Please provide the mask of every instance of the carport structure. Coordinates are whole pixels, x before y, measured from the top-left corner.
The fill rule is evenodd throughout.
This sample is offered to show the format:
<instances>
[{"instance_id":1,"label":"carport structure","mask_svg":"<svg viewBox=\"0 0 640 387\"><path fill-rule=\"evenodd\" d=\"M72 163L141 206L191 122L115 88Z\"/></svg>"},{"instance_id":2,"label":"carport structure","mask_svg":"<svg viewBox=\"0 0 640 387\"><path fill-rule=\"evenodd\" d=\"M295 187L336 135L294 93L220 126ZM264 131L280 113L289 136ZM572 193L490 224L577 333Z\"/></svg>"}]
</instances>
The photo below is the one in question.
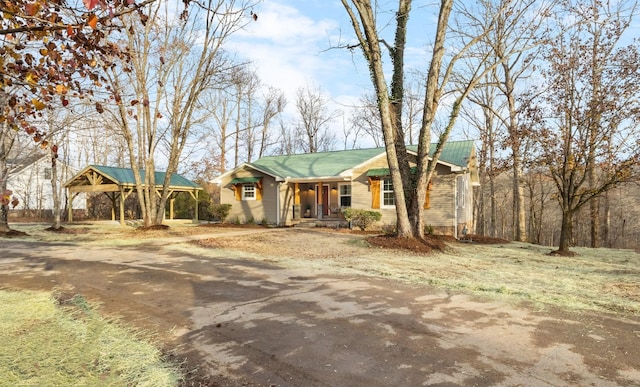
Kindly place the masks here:
<instances>
[{"instance_id":1,"label":"carport structure","mask_svg":"<svg viewBox=\"0 0 640 387\"><path fill-rule=\"evenodd\" d=\"M111 200L112 206L112 220L115 220L115 212L116 202L119 198L119 222L124 225L124 201L131 193L136 191L136 185L133 170L129 168L124 168L93 165L89 165L68 181L65 186L68 192L68 216L69 222L73 222L72 213L72 202L74 197L81 193L103 192ZM190 180L178 174L172 174L169 187L170 201L170 220L174 217L173 205L175 199L173 195L182 192L188 192L195 201L195 221L198 221L198 201L199 191L204 189ZM160 183L155 186L156 192L160 197L166 173L155 171L155 181ZM145 170L140 170L140 178L144 183L145 177Z\"/></svg>"}]
</instances>

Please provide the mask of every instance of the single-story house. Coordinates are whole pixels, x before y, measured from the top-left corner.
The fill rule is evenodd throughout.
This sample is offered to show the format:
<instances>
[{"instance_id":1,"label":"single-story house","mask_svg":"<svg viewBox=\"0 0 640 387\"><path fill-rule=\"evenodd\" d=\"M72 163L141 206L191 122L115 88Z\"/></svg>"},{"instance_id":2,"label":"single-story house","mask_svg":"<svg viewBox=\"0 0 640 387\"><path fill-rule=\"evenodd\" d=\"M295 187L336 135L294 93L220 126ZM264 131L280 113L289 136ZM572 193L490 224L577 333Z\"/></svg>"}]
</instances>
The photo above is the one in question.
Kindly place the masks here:
<instances>
[{"instance_id":1,"label":"single-story house","mask_svg":"<svg viewBox=\"0 0 640 387\"><path fill-rule=\"evenodd\" d=\"M384 147L281 156L264 157L252 162L243 164L213 180L221 187L220 202L232 205L228 220L263 222L282 226L295 224L308 218L322 221L341 218L341 209L348 208L374 210L382 213L381 224L395 225L396 217L393 190ZM446 144L433 176L425 205L426 211L426 225L439 234L460 236L463 229L471 230L473 225L473 187L479 184L474 141L453 141ZM415 160L417 147L409 147L409 157Z\"/></svg>"}]
</instances>

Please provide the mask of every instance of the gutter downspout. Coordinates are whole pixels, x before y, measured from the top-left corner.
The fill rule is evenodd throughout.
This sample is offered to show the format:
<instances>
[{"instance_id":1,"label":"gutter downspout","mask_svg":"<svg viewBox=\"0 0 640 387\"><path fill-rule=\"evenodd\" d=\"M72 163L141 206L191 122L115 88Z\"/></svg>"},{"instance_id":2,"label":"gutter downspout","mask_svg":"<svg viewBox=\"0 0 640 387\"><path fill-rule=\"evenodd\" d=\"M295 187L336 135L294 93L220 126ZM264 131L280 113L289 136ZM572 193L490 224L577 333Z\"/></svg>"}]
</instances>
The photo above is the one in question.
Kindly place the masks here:
<instances>
[{"instance_id":1,"label":"gutter downspout","mask_svg":"<svg viewBox=\"0 0 640 387\"><path fill-rule=\"evenodd\" d=\"M457 241L458 237L458 183L457 185L458 181L457 175L455 175L454 180L455 184L454 185L454 236Z\"/></svg>"},{"instance_id":2,"label":"gutter downspout","mask_svg":"<svg viewBox=\"0 0 640 387\"><path fill-rule=\"evenodd\" d=\"M277 181L275 186L276 192L276 226L280 227L280 212L281 210L280 205L281 207L280 198L280 187L282 183Z\"/></svg>"}]
</instances>

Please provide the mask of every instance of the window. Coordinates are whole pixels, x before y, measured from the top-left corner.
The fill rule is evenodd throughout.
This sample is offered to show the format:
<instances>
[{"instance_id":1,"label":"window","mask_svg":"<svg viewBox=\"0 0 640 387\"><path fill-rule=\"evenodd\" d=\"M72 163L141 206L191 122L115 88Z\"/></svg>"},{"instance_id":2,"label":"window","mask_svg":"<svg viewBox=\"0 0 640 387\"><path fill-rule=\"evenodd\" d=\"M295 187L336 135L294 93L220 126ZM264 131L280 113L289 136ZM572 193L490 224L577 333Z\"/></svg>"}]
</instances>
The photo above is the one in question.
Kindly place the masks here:
<instances>
[{"instance_id":1,"label":"window","mask_svg":"<svg viewBox=\"0 0 640 387\"><path fill-rule=\"evenodd\" d=\"M255 184L251 183L253 184L243 184L242 195L242 199L245 200L256 200Z\"/></svg>"},{"instance_id":2,"label":"window","mask_svg":"<svg viewBox=\"0 0 640 387\"><path fill-rule=\"evenodd\" d=\"M382 206L387 207L395 206L395 200L393 186L392 181L390 177L386 178L385 177L381 186Z\"/></svg>"},{"instance_id":3,"label":"window","mask_svg":"<svg viewBox=\"0 0 640 387\"><path fill-rule=\"evenodd\" d=\"M465 204L467 193L467 180L463 177L465 176L458 176L457 179L457 197L456 195L457 203L457 207L460 208L465 208L466 202Z\"/></svg>"},{"instance_id":4,"label":"window","mask_svg":"<svg viewBox=\"0 0 640 387\"><path fill-rule=\"evenodd\" d=\"M49 180L51 179L52 171L52 169L50 168L44 168L44 179Z\"/></svg>"},{"instance_id":5,"label":"window","mask_svg":"<svg viewBox=\"0 0 640 387\"><path fill-rule=\"evenodd\" d=\"M351 185L349 184L342 184L344 185L339 185L339 202L341 207L351 207Z\"/></svg>"}]
</instances>

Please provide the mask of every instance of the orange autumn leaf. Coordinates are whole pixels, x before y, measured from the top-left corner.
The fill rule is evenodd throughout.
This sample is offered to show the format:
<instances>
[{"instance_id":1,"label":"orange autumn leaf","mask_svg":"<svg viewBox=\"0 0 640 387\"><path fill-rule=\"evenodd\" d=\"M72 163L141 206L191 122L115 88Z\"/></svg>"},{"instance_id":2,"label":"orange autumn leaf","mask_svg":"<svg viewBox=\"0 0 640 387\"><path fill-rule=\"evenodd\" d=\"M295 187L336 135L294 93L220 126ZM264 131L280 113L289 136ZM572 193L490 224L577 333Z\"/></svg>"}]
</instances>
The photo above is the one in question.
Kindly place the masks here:
<instances>
[{"instance_id":1,"label":"orange autumn leaf","mask_svg":"<svg viewBox=\"0 0 640 387\"><path fill-rule=\"evenodd\" d=\"M28 73L25 78L25 79L29 84L33 85L37 83L37 77L36 75L32 73Z\"/></svg>"},{"instance_id":2,"label":"orange autumn leaf","mask_svg":"<svg viewBox=\"0 0 640 387\"><path fill-rule=\"evenodd\" d=\"M25 13L29 16L35 16L38 12L40 8L40 4L37 2L33 2L35 3L30 3L25 5Z\"/></svg>"},{"instance_id":3,"label":"orange autumn leaf","mask_svg":"<svg viewBox=\"0 0 640 387\"><path fill-rule=\"evenodd\" d=\"M97 16L95 14L91 14L89 17L88 22L89 26L90 26L94 29L96 29L97 24L98 20Z\"/></svg>"},{"instance_id":4,"label":"orange autumn leaf","mask_svg":"<svg viewBox=\"0 0 640 387\"><path fill-rule=\"evenodd\" d=\"M45 108L46 106L46 104L34 98L33 100L32 98L32 103L36 109L37 110L41 110Z\"/></svg>"},{"instance_id":5,"label":"orange autumn leaf","mask_svg":"<svg viewBox=\"0 0 640 387\"><path fill-rule=\"evenodd\" d=\"M65 86L60 84L59 84L57 85L56 86L56 91L58 94L62 94L66 93L67 90Z\"/></svg>"}]
</instances>

